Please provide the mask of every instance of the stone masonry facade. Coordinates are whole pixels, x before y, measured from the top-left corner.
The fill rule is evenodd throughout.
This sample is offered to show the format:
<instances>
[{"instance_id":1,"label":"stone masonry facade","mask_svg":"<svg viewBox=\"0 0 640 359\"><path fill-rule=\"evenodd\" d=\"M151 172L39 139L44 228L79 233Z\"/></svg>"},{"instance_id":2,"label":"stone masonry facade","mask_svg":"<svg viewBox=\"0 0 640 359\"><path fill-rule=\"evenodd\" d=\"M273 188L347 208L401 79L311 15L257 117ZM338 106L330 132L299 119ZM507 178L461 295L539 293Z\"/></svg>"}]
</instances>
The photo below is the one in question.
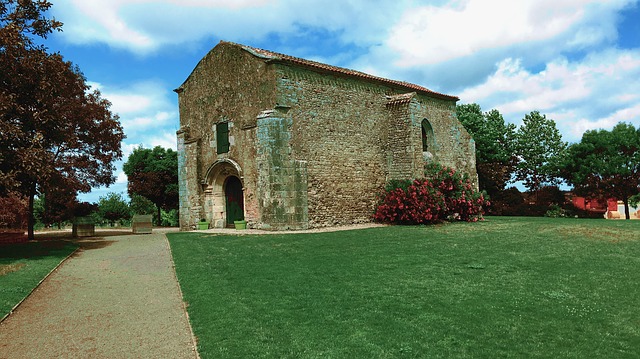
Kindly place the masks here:
<instances>
[{"instance_id":1,"label":"stone masonry facade","mask_svg":"<svg viewBox=\"0 0 640 359\"><path fill-rule=\"evenodd\" d=\"M421 177L426 163L434 161L467 173L476 181L474 142L456 118L455 108L457 97L437 93L416 85L377 77L354 71L228 42L221 42L202 59L188 78L178 89L180 112L180 128L177 133L179 159L180 225L182 230L191 229L201 218L209 221L212 227L228 226L231 219L245 219L248 227L275 230L302 229L370 222L384 185L389 180ZM242 185L240 216L228 207L238 199L228 183L231 176L239 179ZM229 145L220 149L222 140Z\"/></svg>"}]
</instances>

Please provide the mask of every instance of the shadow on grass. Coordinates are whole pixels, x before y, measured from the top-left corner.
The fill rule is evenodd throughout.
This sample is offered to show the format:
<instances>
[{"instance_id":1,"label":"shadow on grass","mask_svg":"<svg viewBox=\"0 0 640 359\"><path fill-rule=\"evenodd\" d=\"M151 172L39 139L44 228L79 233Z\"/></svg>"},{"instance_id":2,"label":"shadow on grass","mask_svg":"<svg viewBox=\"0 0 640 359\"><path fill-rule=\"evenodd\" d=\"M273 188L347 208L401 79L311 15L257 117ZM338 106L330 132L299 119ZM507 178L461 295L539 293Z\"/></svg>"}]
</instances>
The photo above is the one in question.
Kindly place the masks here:
<instances>
[{"instance_id":1,"label":"shadow on grass","mask_svg":"<svg viewBox=\"0 0 640 359\"><path fill-rule=\"evenodd\" d=\"M66 247L71 245L68 241L58 240L53 240L44 242L37 241L17 243L5 245L0 248L0 263L17 259L36 259L39 257L46 257L52 255L56 255Z\"/></svg>"},{"instance_id":2,"label":"shadow on grass","mask_svg":"<svg viewBox=\"0 0 640 359\"><path fill-rule=\"evenodd\" d=\"M35 233L35 240L12 243L5 243L0 246L0 264L8 260L12 260L24 258L34 259L51 255L57 255L60 250L64 251L69 245L81 249L74 254L74 257L83 251L105 248L116 241L105 239L109 237L127 235L131 234L131 231L121 230L96 230L96 235L89 237L73 237L71 231L53 231L39 232Z\"/></svg>"}]
</instances>

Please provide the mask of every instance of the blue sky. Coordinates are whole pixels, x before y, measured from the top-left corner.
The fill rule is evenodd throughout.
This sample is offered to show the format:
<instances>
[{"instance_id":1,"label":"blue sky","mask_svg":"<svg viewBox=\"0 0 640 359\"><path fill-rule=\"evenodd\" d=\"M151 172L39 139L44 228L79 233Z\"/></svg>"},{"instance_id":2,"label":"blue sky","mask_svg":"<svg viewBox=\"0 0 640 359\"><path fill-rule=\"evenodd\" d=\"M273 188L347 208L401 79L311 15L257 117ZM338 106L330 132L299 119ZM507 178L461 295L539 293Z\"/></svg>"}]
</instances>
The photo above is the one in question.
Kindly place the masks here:
<instances>
[{"instance_id":1,"label":"blue sky","mask_svg":"<svg viewBox=\"0 0 640 359\"><path fill-rule=\"evenodd\" d=\"M498 109L508 121L519 125L526 113L537 110L556 121L565 141L577 143L585 130L600 128L609 129L622 120L640 127L640 0L589 1L585 0L442 0L438 1L398 0L234 0L56 0L50 14L64 23L63 32L52 34L46 42L50 50L58 52L80 67L90 83L112 102L112 110L119 115L127 137L123 144L125 158L136 146L176 148L175 133L179 126L177 95L172 91L184 81L202 57L222 39L421 85L436 91L459 96L462 103L478 103L485 110ZM117 183L81 196L82 200L93 202L108 192L126 193L126 177L119 162Z\"/></svg>"}]
</instances>

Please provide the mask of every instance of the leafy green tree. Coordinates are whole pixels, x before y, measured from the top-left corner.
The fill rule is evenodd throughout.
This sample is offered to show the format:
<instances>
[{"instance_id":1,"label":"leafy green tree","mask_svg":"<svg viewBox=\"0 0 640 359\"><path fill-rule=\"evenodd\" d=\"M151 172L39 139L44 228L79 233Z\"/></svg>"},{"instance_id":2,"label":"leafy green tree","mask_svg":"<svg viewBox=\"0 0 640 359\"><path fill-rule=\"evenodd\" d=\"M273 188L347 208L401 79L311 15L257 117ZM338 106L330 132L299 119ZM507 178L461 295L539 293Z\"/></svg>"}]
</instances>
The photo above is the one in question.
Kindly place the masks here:
<instances>
[{"instance_id":1,"label":"leafy green tree","mask_svg":"<svg viewBox=\"0 0 640 359\"><path fill-rule=\"evenodd\" d=\"M121 194L112 192L110 192L105 196L100 197L98 203L98 215L109 222L112 227L116 221L127 218L131 216L130 206L122 196Z\"/></svg>"},{"instance_id":2,"label":"leafy green tree","mask_svg":"<svg viewBox=\"0 0 640 359\"><path fill-rule=\"evenodd\" d=\"M614 197L623 201L625 208L625 215L628 220L630 216L629 205L640 192L640 127L636 130L632 124L618 123L611 131L603 130L586 131L583 135L580 143L573 144L569 147L563 163L563 176L569 184L574 185L576 193L588 196L604 198Z\"/></svg>"},{"instance_id":3,"label":"leafy green tree","mask_svg":"<svg viewBox=\"0 0 640 359\"><path fill-rule=\"evenodd\" d=\"M476 166L480 188L486 191L491 197L504 189L512 177L517 159L515 155L515 140L516 126L512 124L506 124L500 112L494 109L484 114L479 105L474 103L457 106L457 117L474 139L476 146Z\"/></svg>"},{"instance_id":4,"label":"leafy green tree","mask_svg":"<svg viewBox=\"0 0 640 359\"><path fill-rule=\"evenodd\" d=\"M151 149L147 149L140 147L135 149L122 168L128 177L128 192L131 197L136 194L146 198L155 204L156 208L156 222L158 226L162 223L161 210L169 211L178 207L178 171L177 152L170 149L165 149L160 146Z\"/></svg>"},{"instance_id":5,"label":"leafy green tree","mask_svg":"<svg viewBox=\"0 0 640 359\"><path fill-rule=\"evenodd\" d=\"M556 185L560 183L559 176L559 163L567 146L566 142L562 142L562 137L556 126L555 122L537 111L533 111L525 116L523 124L517 131L516 136L516 151L519 161L516 167L516 180L522 181L529 190L537 193L540 188L547 185Z\"/></svg>"},{"instance_id":6,"label":"leafy green tree","mask_svg":"<svg viewBox=\"0 0 640 359\"><path fill-rule=\"evenodd\" d=\"M130 195L130 199L131 197L130 203L130 207L132 215L139 214L146 214L153 215L154 219L157 214L157 208L153 202L142 196L137 194Z\"/></svg>"},{"instance_id":7,"label":"leafy green tree","mask_svg":"<svg viewBox=\"0 0 640 359\"><path fill-rule=\"evenodd\" d=\"M161 214L162 218L162 225L165 226L171 227L175 227L179 226L179 220L178 211L175 209L171 209L173 210L167 211L163 210Z\"/></svg>"},{"instance_id":8,"label":"leafy green tree","mask_svg":"<svg viewBox=\"0 0 640 359\"><path fill-rule=\"evenodd\" d=\"M51 188L53 183L72 193L87 192L94 186L112 184L115 180L113 163L122 157L121 142L125 137L117 117L109 111L110 103L102 98L99 92L90 90L83 75L78 68L57 53L49 54L44 46L34 44L34 38L45 38L50 32L61 29L62 23L45 18L52 3L44 0L0 0L0 119L0 194L16 191L29 199L28 238L33 239L33 212L35 195L43 193L45 186Z\"/></svg>"},{"instance_id":9,"label":"leafy green tree","mask_svg":"<svg viewBox=\"0 0 640 359\"><path fill-rule=\"evenodd\" d=\"M635 195L630 197L629 200L629 204L632 206L637 207L640 203L640 191L639 193Z\"/></svg>"}]
</instances>

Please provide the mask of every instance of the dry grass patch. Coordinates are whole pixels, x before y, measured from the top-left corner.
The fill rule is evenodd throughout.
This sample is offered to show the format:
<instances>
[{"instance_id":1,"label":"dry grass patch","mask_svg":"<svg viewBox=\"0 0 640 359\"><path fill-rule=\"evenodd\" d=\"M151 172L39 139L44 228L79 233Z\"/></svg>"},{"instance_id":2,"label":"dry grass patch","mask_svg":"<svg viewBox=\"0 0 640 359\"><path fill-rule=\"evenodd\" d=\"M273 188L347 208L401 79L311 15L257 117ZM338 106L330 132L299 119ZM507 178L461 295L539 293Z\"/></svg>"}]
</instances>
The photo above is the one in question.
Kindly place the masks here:
<instances>
[{"instance_id":1,"label":"dry grass patch","mask_svg":"<svg viewBox=\"0 0 640 359\"><path fill-rule=\"evenodd\" d=\"M14 263L12 264L0 264L0 276L3 276L9 273L18 271L19 270L25 266L25 263Z\"/></svg>"}]
</instances>

